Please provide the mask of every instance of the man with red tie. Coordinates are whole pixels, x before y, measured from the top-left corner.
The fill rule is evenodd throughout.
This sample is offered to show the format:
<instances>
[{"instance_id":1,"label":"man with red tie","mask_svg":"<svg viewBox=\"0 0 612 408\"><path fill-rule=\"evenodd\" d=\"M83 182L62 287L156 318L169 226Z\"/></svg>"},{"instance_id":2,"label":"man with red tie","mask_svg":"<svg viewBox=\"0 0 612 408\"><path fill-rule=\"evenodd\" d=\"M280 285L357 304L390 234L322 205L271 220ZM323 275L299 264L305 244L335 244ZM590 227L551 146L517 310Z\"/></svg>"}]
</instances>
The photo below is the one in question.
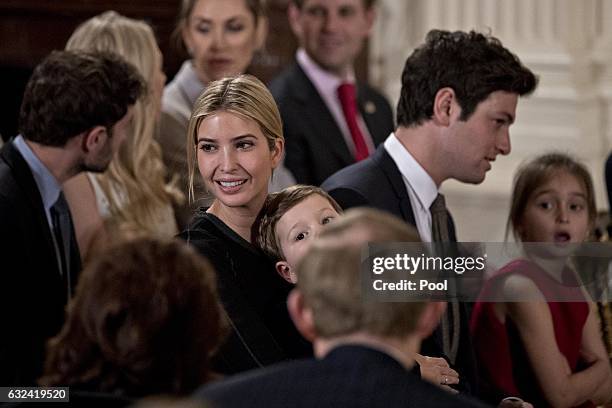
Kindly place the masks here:
<instances>
[{"instance_id":1,"label":"man with red tie","mask_svg":"<svg viewBox=\"0 0 612 408\"><path fill-rule=\"evenodd\" d=\"M271 83L270 88L279 106L283 121L286 144L286 165L299 183L319 185L329 176L338 170L368 157L375 149L393 130L393 117L389 103L381 94L364 84L356 83L353 64L371 30L375 17L374 0L290 0L288 11L289 20L300 46L296 54L296 63L284 71Z\"/></svg>"}]
</instances>

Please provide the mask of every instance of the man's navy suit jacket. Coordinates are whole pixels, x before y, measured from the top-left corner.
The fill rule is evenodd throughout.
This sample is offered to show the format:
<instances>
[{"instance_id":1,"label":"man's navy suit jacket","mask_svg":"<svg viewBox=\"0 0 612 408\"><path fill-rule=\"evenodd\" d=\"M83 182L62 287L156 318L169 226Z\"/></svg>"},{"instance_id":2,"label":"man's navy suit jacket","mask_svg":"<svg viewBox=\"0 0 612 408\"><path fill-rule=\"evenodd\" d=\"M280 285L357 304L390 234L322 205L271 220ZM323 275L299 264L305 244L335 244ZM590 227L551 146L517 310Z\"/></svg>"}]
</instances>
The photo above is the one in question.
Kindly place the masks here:
<instances>
[{"instance_id":1,"label":"man's navy suit jacket","mask_svg":"<svg viewBox=\"0 0 612 408\"><path fill-rule=\"evenodd\" d=\"M0 385L32 385L41 373L44 360L44 345L46 340L58 332L64 322L64 311L68 298L68 284L74 290L81 265L80 255L73 230L70 249L71 277L70 282L60 274L51 232L37 185L29 167L12 142L8 142L0 151L0 246L2 253L0 295L0 320L3 330L0 340Z\"/></svg>"},{"instance_id":2,"label":"man's navy suit jacket","mask_svg":"<svg viewBox=\"0 0 612 408\"><path fill-rule=\"evenodd\" d=\"M329 176L356 161L349 150L342 133L333 116L313 84L298 64L293 64L270 83L270 90L278 105L282 117L285 142L285 165L291 171L298 183L314 185L319 185ZM376 147L393 131L394 124L391 108L384 96L366 85L357 84L357 102L360 112Z\"/></svg>"},{"instance_id":3,"label":"man's navy suit jacket","mask_svg":"<svg viewBox=\"0 0 612 408\"><path fill-rule=\"evenodd\" d=\"M220 408L257 407L316 407L320 408L355 407L389 408L394 407L436 408L453 407L478 407L482 405L452 395L431 384L424 382L403 367L399 362L383 352L359 345L345 345L333 349L321 360L312 359L297 360L242 374L204 387L196 392L196 396Z\"/></svg>"},{"instance_id":4,"label":"man's navy suit jacket","mask_svg":"<svg viewBox=\"0 0 612 408\"><path fill-rule=\"evenodd\" d=\"M361 206L376 208L390 213L402 219L411 225L416 226L415 218L409 196L401 174L395 163L382 144L373 155L367 159L346 168L333 175L324 182L322 186L339 204L344 209ZM461 380L458 388L465 393L477 394L477 381L474 355L471 343L469 329L469 313L465 304L460 302L460 342L455 366L459 372ZM429 356L444 356L442 345L441 331L439 327L430 337L424 340L421 349L421 354ZM449 230L451 241L456 242L456 234L454 224L449 212Z\"/></svg>"}]
</instances>

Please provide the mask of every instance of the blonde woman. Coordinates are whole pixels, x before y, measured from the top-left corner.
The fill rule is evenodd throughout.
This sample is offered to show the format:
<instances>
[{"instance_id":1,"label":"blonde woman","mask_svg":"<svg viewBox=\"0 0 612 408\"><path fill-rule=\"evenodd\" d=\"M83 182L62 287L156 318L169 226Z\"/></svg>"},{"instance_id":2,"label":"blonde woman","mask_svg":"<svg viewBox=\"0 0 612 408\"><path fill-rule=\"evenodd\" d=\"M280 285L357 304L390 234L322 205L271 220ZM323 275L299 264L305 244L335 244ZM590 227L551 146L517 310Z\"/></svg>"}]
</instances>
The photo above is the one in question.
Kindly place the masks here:
<instances>
[{"instance_id":1,"label":"blonde woman","mask_svg":"<svg viewBox=\"0 0 612 408\"><path fill-rule=\"evenodd\" d=\"M163 148L164 160L170 172L177 175L180 179L179 187L186 192L188 187L185 137L190 116L197 98L206 88L209 83L228 76L234 76L245 72L251 63L255 53L264 46L268 30L268 24L263 0L181 0L175 35L177 41L190 57L183 65L172 81L166 86L163 96L161 131L158 138ZM272 191L276 191L295 183L294 178L281 163L276 170L270 186ZM204 197L205 188L200 177L196 175L195 186L200 202ZM185 207L185 217L190 218L191 214L189 208ZM205 203L211 199L204 199Z\"/></svg>"},{"instance_id":2,"label":"blonde woman","mask_svg":"<svg viewBox=\"0 0 612 408\"><path fill-rule=\"evenodd\" d=\"M215 197L210 207L200 209L188 229L180 235L209 259L215 267L222 302L232 323L233 330L228 342L218 356L217 369L228 374L262 366L290 357L309 354L309 347L305 348L286 311L286 297L291 287L276 274L274 263L260 250L252 244L251 228L267 197L269 181L283 154L284 143L281 120L276 104L266 87L253 76L243 75L212 82L197 100L190 120L188 135L190 180L192 187L197 167L207 189Z\"/></svg>"},{"instance_id":3,"label":"blonde woman","mask_svg":"<svg viewBox=\"0 0 612 408\"><path fill-rule=\"evenodd\" d=\"M134 107L130 133L105 173L89 173L78 176L66 183L64 190L73 215L78 242L84 260L93 245L108 240L113 241L121 237L142 235L161 238L173 236L178 232L172 204L182 200L182 194L175 188L165 182L166 176L159 145L153 138L161 108L161 97L166 78L162 70L162 57L151 28L145 22L126 18L111 10L90 19L79 26L68 41L66 50L108 51L116 53L135 66L147 82L149 92L139 99Z\"/></svg>"}]
</instances>

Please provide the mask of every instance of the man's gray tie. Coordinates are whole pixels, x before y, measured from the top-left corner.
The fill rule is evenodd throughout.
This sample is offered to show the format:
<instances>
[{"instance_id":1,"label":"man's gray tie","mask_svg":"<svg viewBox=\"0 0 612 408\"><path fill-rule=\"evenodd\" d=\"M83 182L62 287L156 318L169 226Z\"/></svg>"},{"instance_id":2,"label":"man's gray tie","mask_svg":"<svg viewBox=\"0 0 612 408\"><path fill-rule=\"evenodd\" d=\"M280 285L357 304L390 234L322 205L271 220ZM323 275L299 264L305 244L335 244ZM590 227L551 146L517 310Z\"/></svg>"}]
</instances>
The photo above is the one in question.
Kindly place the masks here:
<instances>
[{"instance_id":1,"label":"man's gray tie","mask_svg":"<svg viewBox=\"0 0 612 408\"><path fill-rule=\"evenodd\" d=\"M56 246L58 258L58 262L62 276L67 285L68 296L71 297L70 250L70 242L72 226L71 223L69 208L62 192L60 192L58 199L50 209L52 224L52 230Z\"/></svg>"},{"instance_id":2,"label":"man's gray tie","mask_svg":"<svg viewBox=\"0 0 612 408\"><path fill-rule=\"evenodd\" d=\"M445 354L450 360L451 364L455 363L459 344L460 322L459 302L454 298L449 300L447 309L441 320L443 350ZM430 211L432 219L432 242L437 243L450 243L450 237L448 225L449 219L444 197L442 194L438 194L436 198L430 206ZM456 291L455 283L454 279L448 279L449 294L454 295ZM437 256L445 255L442 253Z\"/></svg>"}]
</instances>

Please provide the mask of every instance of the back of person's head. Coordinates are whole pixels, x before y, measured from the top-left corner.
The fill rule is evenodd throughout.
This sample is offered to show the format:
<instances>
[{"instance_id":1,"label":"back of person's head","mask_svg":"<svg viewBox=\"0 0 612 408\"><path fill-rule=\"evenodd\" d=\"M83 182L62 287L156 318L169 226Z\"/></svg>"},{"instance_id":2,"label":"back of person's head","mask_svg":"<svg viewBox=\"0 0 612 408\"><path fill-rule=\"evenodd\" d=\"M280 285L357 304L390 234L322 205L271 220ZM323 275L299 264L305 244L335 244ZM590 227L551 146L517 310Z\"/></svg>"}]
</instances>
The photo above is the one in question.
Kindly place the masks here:
<instances>
[{"instance_id":1,"label":"back of person's head","mask_svg":"<svg viewBox=\"0 0 612 408\"><path fill-rule=\"evenodd\" d=\"M417 231L398 218L378 210L361 208L348 211L324 229L300 263L297 270L298 280L297 286L303 297L305 306L312 310L312 317L316 334L323 338L331 338L360 332L382 337L404 338L415 330L419 317L425 306L424 302L366 302L362 299L361 266L363 246L370 242L420 242Z\"/></svg>"},{"instance_id":2,"label":"back of person's head","mask_svg":"<svg viewBox=\"0 0 612 408\"><path fill-rule=\"evenodd\" d=\"M119 394L135 397L154 394L187 394L209 379L209 358L219 345L226 331L226 324L217 295L214 272L210 264L187 245L178 241L165 242L148 239L139 239L111 248L92 261L82 273L74 299L70 302L66 323L59 334L49 342L44 376L40 384L71 386L78 389Z\"/></svg>"},{"instance_id":3,"label":"back of person's head","mask_svg":"<svg viewBox=\"0 0 612 408\"><path fill-rule=\"evenodd\" d=\"M307 185L294 185L269 195L253 227L254 242L272 259L276 261L285 259L279 240L276 233L276 227L279 221L287 212L307 198L315 194L319 195L328 200L330 204L337 213L342 213L342 209L334 199L325 191L319 187Z\"/></svg>"},{"instance_id":4,"label":"back of person's head","mask_svg":"<svg viewBox=\"0 0 612 408\"><path fill-rule=\"evenodd\" d=\"M418 126L432 118L435 95L442 88L448 87L453 89L461 109L461 120L467 120L476 109L477 105L488 97L494 91L504 91L522 96L532 92L537 84L537 77L520 62L519 58L502 45L498 39L492 36L473 31L467 32L458 31L430 30L426 37L425 43L415 49L406 61L402 76L402 87L397 109L397 126L410 127Z\"/></svg>"},{"instance_id":5,"label":"back of person's head","mask_svg":"<svg viewBox=\"0 0 612 408\"><path fill-rule=\"evenodd\" d=\"M198 130L203 120L220 112L228 112L239 116L244 119L254 121L260 128L267 141L271 151L275 148L277 139L284 141L281 117L277 106L271 94L265 85L256 77L249 75L240 75L211 82L197 100L194 106L190 120L187 137L189 172L190 196L193 192L193 183L197 165L196 157Z\"/></svg>"},{"instance_id":6,"label":"back of person's head","mask_svg":"<svg viewBox=\"0 0 612 408\"><path fill-rule=\"evenodd\" d=\"M511 227L515 240L522 241L519 231L527 205L533 194L542 186L564 172L576 178L583 188L585 193L586 208L591 226L594 224L597 214L594 189L592 179L586 167L568 154L554 152L541 155L521 166L514 178L510 212L508 218L506 230L506 236Z\"/></svg>"},{"instance_id":7,"label":"back of person's head","mask_svg":"<svg viewBox=\"0 0 612 408\"><path fill-rule=\"evenodd\" d=\"M159 80L165 80L161 69L162 59L153 31L149 25L143 21L127 18L113 11L108 11L84 21L73 33L66 44L66 50L79 50L91 52L108 52L116 54L135 67L146 80L149 92L141 96L135 104L129 135L105 173L96 176L109 201L110 209L116 223L123 226L130 225L132 229L148 231L160 220L153 219L152 214L157 214L149 207L154 206L160 207L168 205L170 198L181 200L182 196L177 189L165 184L165 169L163 165L160 147L154 139L157 118L161 109L161 94L164 86ZM116 196L117 186L121 192L121 200Z\"/></svg>"},{"instance_id":8,"label":"back of person's head","mask_svg":"<svg viewBox=\"0 0 612 408\"><path fill-rule=\"evenodd\" d=\"M108 53L92 53L61 51L54 51L37 66L26 86L19 118L19 130L25 139L44 145L63 147L68 140L96 126L104 126L112 137L112 126L123 117L144 91L145 86L142 78L132 66L121 59Z\"/></svg>"}]
</instances>

